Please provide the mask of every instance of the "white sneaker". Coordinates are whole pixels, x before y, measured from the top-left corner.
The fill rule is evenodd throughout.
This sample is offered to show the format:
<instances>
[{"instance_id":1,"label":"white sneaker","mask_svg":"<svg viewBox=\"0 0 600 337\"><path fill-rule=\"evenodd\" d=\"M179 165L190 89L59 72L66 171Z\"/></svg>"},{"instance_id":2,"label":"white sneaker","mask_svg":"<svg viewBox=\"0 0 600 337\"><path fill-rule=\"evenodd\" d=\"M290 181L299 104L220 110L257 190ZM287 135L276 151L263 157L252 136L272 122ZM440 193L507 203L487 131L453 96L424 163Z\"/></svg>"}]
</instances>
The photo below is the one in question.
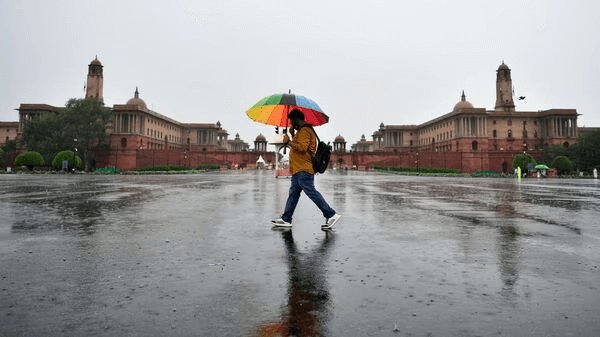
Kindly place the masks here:
<instances>
[{"instance_id":1,"label":"white sneaker","mask_svg":"<svg viewBox=\"0 0 600 337\"><path fill-rule=\"evenodd\" d=\"M271 220L273 227L287 228L291 228L292 226L292 224L283 220L283 219L280 218L278 219Z\"/></svg>"},{"instance_id":2,"label":"white sneaker","mask_svg":"<svg viewBox=\"0 0 600 337\"><path fill-rule=\"evenodd\" d=\"M325 224L320 227L323 229L332 229L337 223L341 217L341 215L336 213L331 217L327 219Z\"/></svg>"}]
</instances>

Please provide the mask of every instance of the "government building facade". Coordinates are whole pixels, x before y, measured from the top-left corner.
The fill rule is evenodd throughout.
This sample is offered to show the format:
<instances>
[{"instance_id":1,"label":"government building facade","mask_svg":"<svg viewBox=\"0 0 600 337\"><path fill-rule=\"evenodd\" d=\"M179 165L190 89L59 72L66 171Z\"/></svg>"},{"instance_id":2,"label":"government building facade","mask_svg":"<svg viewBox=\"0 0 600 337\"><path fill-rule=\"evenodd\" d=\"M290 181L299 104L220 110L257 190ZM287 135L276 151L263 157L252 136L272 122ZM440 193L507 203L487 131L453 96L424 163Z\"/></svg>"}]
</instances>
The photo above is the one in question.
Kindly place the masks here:
<instances>
[{"instance_id":1,"label":"government building facade","mask_svg":"<svg viewBox=\"0 0 600 337\"><path fill-rule=\"evenodd\" d=\"M266 161L272 160L272 154L267 153L267 141L263 135L256 136L254 150L236 134L234 139L229 139L229 133L224 129L219 121L215 123L181 123L153 110L149 109L136 88L132 98L124 104L115 104L111 109L114 115L112 120L106 127L109 143L107 147L99 147L93 151L95 155L95 167L114 167L124 170L131 170L162 165L177 165L193 168L202 164L235 165L243 166L255 164L261 154ZM104 103L103 88L103 64L96 58L89 64L86 85L86 99L94 100ZM26 122L47 113L57 112L64 108L43 104L20 104L18 125L13 128L21 131ZM16 138L20 137L20 132L15 131Z\"/></svg>"},{"instance_id":2,"label":"government building facade","mask_svg":"<svg viewBox=\"0 0 600 337\"><path fill-rule=\"evenodd\" d=\"M333 141L333 151L330 166L340 168L352 168L368 170L374 167L412 167L451 168L461 172L492 171L500 173L511 173L514 155L526 152L539 159L544 148L553 145L569 146L575 142L578 134L592 128L577 128L577 109L555 109L532 111L518 111L515 107L511 70L503 61L496 71L496 102L493 110L474 106L468 101L464 91L450 112L418 125L388 124L381 123L368 140L364 135L347 150L345 138L339 134ZM136 88L132 98L124 104L116 104L111 107L113 119L106 127L109 145L94 150L96 167L115 167L126 170L163 165L180 165L191 169L202 164L234 165L253 167L260 156L267 162L274 163L276 153L267 151L267 139L259 134L254 141L253 149L236 134L232 140L220 123L182 123L149 109ZM0 142L19 137L24 123L42 114L60 111L64 108L43 104L20 104L18 122L0 122ZM103 103L103 64L96 58L89 63L86 87L86 99L96 100Z\"/></svg>"},{"instance_id":3,"label":"government building facade","mask_svg":"<svg viewBox=\"0 0 600 337\"><path fill-rule=\"evenodd\" d=\"M364 134L359 141L352 145L350 154L345 154L345 141L341 135L334 140L335 164L342 166L352 165L358 167L386 166L452 168L462 172L491 171L509 173L512 169L513 156L525 152L535 157L539 157L545 147L556 145L569 146L575 142L578 135L577 119L578 115L576 109L554 109L534 111L517 111L514 103L511 70L504 62L496 70L496 102L493 110L474 106L466 98L464 91L452 111L419 125L394 125L381 123L378 129L372 133L372 140L367 140Z\"/></svg>"}]
</instances>

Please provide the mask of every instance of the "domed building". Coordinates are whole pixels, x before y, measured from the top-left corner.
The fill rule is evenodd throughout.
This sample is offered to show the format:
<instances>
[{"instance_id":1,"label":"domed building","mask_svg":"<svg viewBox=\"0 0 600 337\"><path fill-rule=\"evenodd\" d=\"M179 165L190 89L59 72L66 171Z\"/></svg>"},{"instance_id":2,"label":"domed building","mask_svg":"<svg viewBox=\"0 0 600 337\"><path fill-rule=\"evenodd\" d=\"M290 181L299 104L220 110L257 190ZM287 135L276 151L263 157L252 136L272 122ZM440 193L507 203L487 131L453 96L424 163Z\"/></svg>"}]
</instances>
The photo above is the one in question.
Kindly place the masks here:
<instances>
[{"instance_id":1,"label":"domed building","mask_svg":"<svg viewBox=\"0 0 600 337\"><path fill-rule=\"evenodd\" d=\"M138 88L137 86L133 97L127 101L126 105L129 105L136 106L141 109L147 109L146 103L140 98L139 97L139 93Z\"/></svg>"},{"instance_id":2,"label":"domed building","mask_svg":"<svg viewBox=\"0 0 600 337\"><path fill-rule=\"evenodd\" d=\"M467 102L466 97L464 91L464 89L462 93L461 100L457 103L456 103L453 109L453 112L460 112L464 109L472 109L474 108L472 104L468 101Z\"/></svg>"},{"instance_id":3,"label":"domed building","mask_svg":"<svg viewBox=\"0 0 600 337\"><path fill-rule=\"evenodd\" d=\"M226 162L252 162L256 160L236 152L246 152L250 148L237 134L235 140L228 140L228 134L219 121L215 123L182 123L149 108L141 96L137 86L133 96L123 104L112 105L113 118L106 126L108 146L96 151L96 167L115 167L125 170L133 170L139 167L151 167L159 165L177 165L194 166L200 163L213 163L222 164ZM96 56L89 64L86 86L86 99L98 101L104 105L103 88L103 66ZM21 104L19 108L19 123L18 130L22 130L24 123L44 114L59 112L65 108L42 104ZM215 153L231 153L227 155L219 155Z\"/></svg>"},{"instance_id":4,"label":"domed building","mask_svg":"<svg viewBox=\"0 0 600 337\"><path fill-rule=\"evenodd\" d=\"M554 109L534 111L516 111L514 102L511 70L503 61L496 71L496 102L493 110L477 107L467 100L463 89L460 100L455 104L450 112L418 125L385 125L381 123L379 129L373 133L373 140L382 139L381 150L385 152L397 152L407 154L404 163L395 164L401 166L413 166L417 163L423 164L425 159L429 167L450 167L462 172L473 172L479 170L489 170L508 173L512 167L512 155L526 151L539 154L544 147L552 145L567 145L574 143L578 135L577 120L578 112L574 109ZM364 136L351 147L358 150L367 148ZM387 164L401 159L393 158L381 159ZM371 149L377 149L377 141L375 144Z\"/></svg>"},{"instance_id":5,"label":"domed building","mask_svg":"<svg viewBox=\"0 0 600 337\"><path fill-rule=\"evenodd\" d=\"M346 152L346 142L343 136L342 137L340 133L337 137L335 137L333 144L333 151L336 152Z\"/></svg>"},{"instance_id":6,"label":"domed building","mask_svg":"<svg viewBox=\"0 0 600 337\"><path fill-rule=\"evenodd\" d=\"M265 136L261 134L259 134L256 138L254 142L254 151L257 152L267 152L267 141Z\"/></svg>"}]
</instances>

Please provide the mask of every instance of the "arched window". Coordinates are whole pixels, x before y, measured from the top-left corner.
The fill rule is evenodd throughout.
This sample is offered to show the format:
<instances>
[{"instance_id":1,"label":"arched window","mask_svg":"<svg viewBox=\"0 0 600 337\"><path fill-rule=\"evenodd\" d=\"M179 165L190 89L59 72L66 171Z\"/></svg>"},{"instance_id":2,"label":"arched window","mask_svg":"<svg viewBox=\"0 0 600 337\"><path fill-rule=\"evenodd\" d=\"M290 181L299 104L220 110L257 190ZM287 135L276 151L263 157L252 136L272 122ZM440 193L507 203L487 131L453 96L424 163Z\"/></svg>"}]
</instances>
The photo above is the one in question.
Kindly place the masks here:
<instances>
[{"instance_id":1,"label":"arched window","mask_svg":"<svg viewBox=\"0 0 600 337\"><path fill-rule=\"evenodd\" d=\"M512 130L509 129L508 132L508 138L512 138Z\"/></svg>"},{"instance_id":2,"label":"arched window","mask_svg":"<svg viewBox=\"0 0 600 337\"><path fill-rule=\"evenodd\" d=\"M497 132L494 128L493 133L493 138L497 138Z\"/></svg>"},{"instance_id":3,"label":"arched window","mask_svg":"<svg viewBox=\"0 0 600 337\"><path fill-rule=\"evenodd\" d=\"M472 150L475 151L478 149L478 145L477 141L473 141L472 144Z\"/></svg>"},{"instance_id":4,"label":"arched window","mask_svg":"<svg viewBox=\"0 0 600 337\"><path fill-rule=\"evenodd\" d=\"M122 148L126 148L127 146L127 138L123 137L121 140L121 146Z\"/></svg>"},{"instance_id":5,"label":"arched window","mask_svg":"<svg viewBox=\"0 0 600 337\"><path fill-rule=\"evenodd\" d=\"M563 145L566 149L567 148L569 147L569 143L568 142L564 142Z\"/></svg>"}]
</instances>

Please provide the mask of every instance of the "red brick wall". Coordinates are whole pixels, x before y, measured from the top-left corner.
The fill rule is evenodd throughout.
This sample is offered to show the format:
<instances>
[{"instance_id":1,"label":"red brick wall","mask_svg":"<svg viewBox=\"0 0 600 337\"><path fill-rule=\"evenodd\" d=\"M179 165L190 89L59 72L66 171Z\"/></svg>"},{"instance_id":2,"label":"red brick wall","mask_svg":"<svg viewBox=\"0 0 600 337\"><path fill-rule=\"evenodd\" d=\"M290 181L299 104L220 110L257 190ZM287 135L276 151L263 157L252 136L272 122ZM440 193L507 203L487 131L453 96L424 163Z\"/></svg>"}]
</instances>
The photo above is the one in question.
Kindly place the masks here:
<instances>
[{"instance_id":1,"label":"red brick wall","mask_svg":"<svg viewBox=\"0 0 600 337\"><path fill-rule=\"evenodd\" d=\"M523 151L493 151L435 152L428 151L424 152L397 152L364 152L332 153L330 167L349 168L355 166L361 170L369 170L376 166L402 167L441 168L451 168L460 172L471 173L478 171L493 171L501 173L505 162L507 173L513 172L512 162L515 155ZM186 152L182 149L166 150L159 150L145 149L139 150L125 149L107 151L96 151L96 167L117 167L124 171L163 165L176 165L191 168L197 167L201 164L217 164L222 166L238 164L243 167L253 168L260 154L266 162L273 162L275 157L274 152L261 153L253 152L231 152L197 151ZM539 151L527 151L535 158L539 158L543 154Z\"/></svg>"}]
</instances>

